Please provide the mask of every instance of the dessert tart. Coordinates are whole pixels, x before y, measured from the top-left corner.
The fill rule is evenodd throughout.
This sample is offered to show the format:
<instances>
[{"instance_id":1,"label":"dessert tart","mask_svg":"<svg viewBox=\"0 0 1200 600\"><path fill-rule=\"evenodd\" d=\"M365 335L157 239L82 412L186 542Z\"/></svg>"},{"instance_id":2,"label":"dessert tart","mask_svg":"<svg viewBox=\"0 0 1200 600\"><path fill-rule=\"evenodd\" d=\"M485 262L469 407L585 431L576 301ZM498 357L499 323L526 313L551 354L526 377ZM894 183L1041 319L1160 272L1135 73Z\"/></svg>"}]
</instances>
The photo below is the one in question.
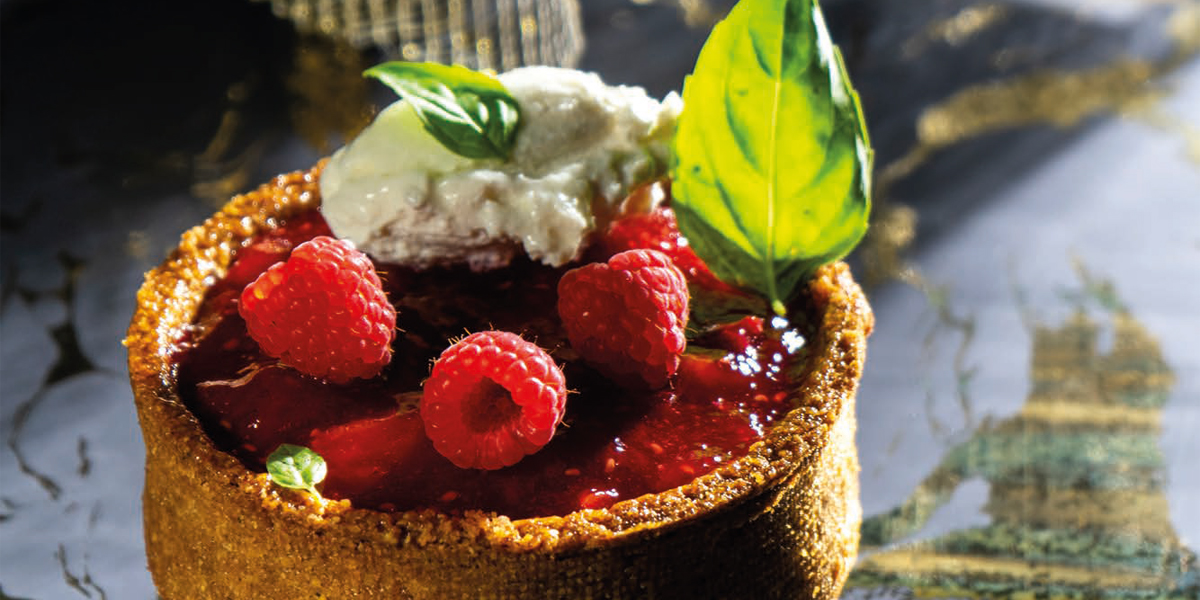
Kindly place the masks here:
<instances>
[{"instance_id":1,"label":"dessert tart","mask_svg":"<svg viewBox=\"0 0 1200 600\"><path fill-rule=\"evenodd\" d=\"M731 598L837 597L857 551L859 522L854 397L873 320L866 300L840 257L861 237L867 208L865 130L836 51L823 42L819 10L807 3L744 0L714 32L684 93L685 112L676 127L677 104L648 105L632 90L597 87L593 77L539 69L492 78L434 65L390 65L375 73L404 97L348 148L309 170L285 175L231 201L205 223L187 232L167 261L147 275L127 337L130 377L147 450L144 513L148 565L162 598ZM710 135L699 94L710 84L705 54L724 60L763 10L808 8L802 40L820 66L835 125L814 135L827 151L806 183L828 191L832 172L846 197L799 207L769 207L781 218L802 214L838 239L809 240L807 255L789 246L781 259L768 253L768 283L748 272L699 190L722 173L685 149L691 138ZM338 245L321 233L356 231L355 218L369 226L350 237L376 261L363 257L361 278L373 281L390 314L382 356L358 372L314 371L295 355L271 351L249 308L275 271L315 244ZM501 462L447 451L435 425L432 382L467 385L442 366L464 332L500 324L546 348L558 385L546 437ZM631 372L597 357L575 334L577 314L564 307L569 281L595 282L595 266L633 254L676 295L677 331L665 364ZM471 222L461 205L441 206L441 217L403 212L388 223L362 200L407 181L443 196L387 205L432 206L472 190L515 214L486 214L487 225ZM687 268L679 254L605 248L623 222L671 211L702 261ZM521 128L484 122L478 140L420 116L429 88L443 94L435 102L481 102L489 115L521 113ZM294 486L273 467L289 443L309 444L327 456L318 476ZM378 179L372 160L382 153L420 164L417 177ZM610 135L585 143L607 154L573 156L570 144L599 127ZM583 219L560 207L549 213L536 199L574 197ZM597 106L602 119L557 111L557 107ZM507 182L519 182L518 202L498 193ZM281 317L275 326L323 337ZM584 223L563 247L565 223ZM438 158L433 138L457 155ZM532 178L558 186L548 191L529 187ZM624 113L642 133L626 136ZM588 131L559 132L582 122ZM791 229L767 237L788 241ZM482 305L485 313L456 321ZM643 144L631 150L616 138Z\"/></svg>"},{"instance_id":2,"label":"dessert tart","mask_svg":"<svg viewBox=\"0 0 1200 600\"><path fill-rule=\"evenodd\" d=\"M680 597L836 597L856 554L860 516L855 445L854 396L872 320L867 304L844 264L824 266L806 288L808 317L821 325L808 343L810 366L794 392L797 406L742 458L684 485L597 509L583 509L565 515L517 519L493 513L468 511L456 516L429 511L383 512L340 502L320 503L310 496L274 486L265 473L250 471L232 454L219 450L180 396L173 351L194 318L206 289L221 276L238 249L253 233L319 203L314 171L284 176L232 202L201 226L187 232L171 258L147 277L129 335L130 373L147 450L144 500L146 545L150 568L163 599L220 598Z\"/></svg>"}]
</instances>

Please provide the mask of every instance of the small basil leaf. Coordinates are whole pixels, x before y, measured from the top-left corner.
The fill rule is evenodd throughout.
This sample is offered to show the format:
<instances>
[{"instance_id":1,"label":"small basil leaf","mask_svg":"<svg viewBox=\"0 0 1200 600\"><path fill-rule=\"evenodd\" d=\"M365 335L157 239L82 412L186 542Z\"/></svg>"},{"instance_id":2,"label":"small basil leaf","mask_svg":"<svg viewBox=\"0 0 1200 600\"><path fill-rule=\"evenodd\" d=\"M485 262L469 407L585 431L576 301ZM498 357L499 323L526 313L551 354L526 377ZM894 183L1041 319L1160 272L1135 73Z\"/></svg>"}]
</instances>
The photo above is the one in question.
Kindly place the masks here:
<instances>
[{"instance_id":1,"label":"small basil leaf","mask_svg":"<svg viewBox=\"0 0 1200 600\"><path fill-rule=\"evenodd\" d=\"M376 78L390 87L414 108L425 129L449 150L466 158L479 159L497 158L502 160L510 157L520 122L520 110L515 100L497 78L460 66L392 61L378 65L364 72L364 76Z\"/></svg>"},{"instance_id":2,"label":"small basil leaf","mask_svg":"<svg viewBox=\"0 0 1200 600\"><path fill-rule=\"evenodd\" d=\"M673 143L672 189L679 227L695 251L723 281L763 294L779 314L819 266L845 256L865 234L870 204L869 187L872 156L858 98L850 85L840 53L831 42L815 0L741 0L711 33L683 90L684 108Z\"/></svg>"},{"instance_id":3,"label":"small basil leaf","mask_svg":"<svg viewBox=\"0 0 1200 600\"><path fill-rule=\"evenodd\" d=\"M266 467L273 482L286 488L307 490L320 498L320 494L314 486L324 480L327 473L327 466L323 458L317 453L306 447L288 444L282 444L268 456Z\"/></svg>"}]
</instances>

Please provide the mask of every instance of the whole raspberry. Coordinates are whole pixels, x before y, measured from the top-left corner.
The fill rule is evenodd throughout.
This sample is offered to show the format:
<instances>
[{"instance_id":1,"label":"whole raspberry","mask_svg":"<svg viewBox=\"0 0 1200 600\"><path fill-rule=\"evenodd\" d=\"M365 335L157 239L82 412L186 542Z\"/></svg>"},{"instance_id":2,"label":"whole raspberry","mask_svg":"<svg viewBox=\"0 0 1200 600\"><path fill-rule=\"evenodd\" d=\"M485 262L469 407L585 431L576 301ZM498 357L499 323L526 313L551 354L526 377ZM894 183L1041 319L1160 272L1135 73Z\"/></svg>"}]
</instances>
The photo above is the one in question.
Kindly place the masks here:
<instances>
[{"instance_id":1,"label":"whole raspberry","mask_svg":"<svg viewBox=\"0 0 1200 600\"><path fill-rule=\"evenodd\" d=\"M354 378L369 378L378 374L391 358L391 344L395 333L396 315L382 288L382 284L369 258L348 241L319 236L296 247L285 262L276 263L243 290L238 310L245 321L250 335L267 354L304 373L338 383L345 383Z\"/></svg>"},{"instance_id":2,"label":"whole raspberry","mask_svg":"<svg viewBox=\"0 0 1200 600\"><path fill-rule=\"evenodd\" d=\"M613 222L601 240L601 246L609 255L632 249L651 249L660 251L667 255L692 283L718 291L735 291L732 287L719 280L696 254L679 231L673 210L667 206L661 206L650 212L632 215Z\"/></svg>"},{"instance_id":3,"label":"whole raspberry","mask_svg":"<svg viewBox=\"0 0 1200 600\"><path fill-rule=\"evenodd\" d=\"M472 334L448 347L436 361L425 384L420 404L420 412L426 432L437 451L461 468L496 469L508 466L537 451L549 442L564 413L566 401L565 379L561 370L544 350L515 334L501 331L485 331Z\"/></svg>"},{"instance_id":4,"label":"whole raspberry","mask_svg":"<svg viewBox=\"0 0 1200 600\"><path fill-rule=\"evenodd\" d=\"M594 263L566 272L558 283L558 312L573 349L600 371L624 386L655 389L666 385L679 366L679 358L686 346L685 329L688 317L688 289L684 276L666 255L654 250L630 250L615 255L606 263Z\"/></svg>"}]
</instances>

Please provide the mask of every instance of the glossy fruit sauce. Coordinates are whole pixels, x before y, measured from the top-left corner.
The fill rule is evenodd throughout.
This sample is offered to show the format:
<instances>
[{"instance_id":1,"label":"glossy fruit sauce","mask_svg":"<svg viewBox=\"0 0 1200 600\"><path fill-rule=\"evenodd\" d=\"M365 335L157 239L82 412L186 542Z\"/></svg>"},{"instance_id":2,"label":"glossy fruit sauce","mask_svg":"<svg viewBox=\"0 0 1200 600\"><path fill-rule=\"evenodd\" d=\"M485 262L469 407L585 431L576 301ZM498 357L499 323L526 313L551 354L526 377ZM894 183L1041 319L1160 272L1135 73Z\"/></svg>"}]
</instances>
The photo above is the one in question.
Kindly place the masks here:
<instances>
[{"instance_id":1,"label":"glossy fruit sauce","mask_svg":"<svg viewBox=\"0 0 1200 600\"><path fill-rule=\"evenodd\" d=\"M330 232L314 210L296 218L241 250L228 275L211 289L177 356L180 393L219 448L235 454L248 468L263 472L266 457L282 442L310 447L326 459L329 474L320 488L325 497L351 500L354 506L387 510L436 509L452 513L467 510L495 511L513 518L566 514L676 487L745 454L795 403L790 393L804 367L803 331L749 314L759 305L737 294L693 288L688 350L670 387L652 392L632 392L616 387L577 359L557 322L555 289L562 270L525 262L484 274L453 267L420 272L394 267L379 268L387 293L399 312L393 362L376 378L338 386L295 372L259 351L238 314L236 302L243 287L302 240ZM485 328L513 331L545 348L563 368L570 393L565 417L550 444L513 466L493 471L460 469L436 452L424 432L418 408L421 386L437 356L456 338Z\"/></svg>"}]
</instances>

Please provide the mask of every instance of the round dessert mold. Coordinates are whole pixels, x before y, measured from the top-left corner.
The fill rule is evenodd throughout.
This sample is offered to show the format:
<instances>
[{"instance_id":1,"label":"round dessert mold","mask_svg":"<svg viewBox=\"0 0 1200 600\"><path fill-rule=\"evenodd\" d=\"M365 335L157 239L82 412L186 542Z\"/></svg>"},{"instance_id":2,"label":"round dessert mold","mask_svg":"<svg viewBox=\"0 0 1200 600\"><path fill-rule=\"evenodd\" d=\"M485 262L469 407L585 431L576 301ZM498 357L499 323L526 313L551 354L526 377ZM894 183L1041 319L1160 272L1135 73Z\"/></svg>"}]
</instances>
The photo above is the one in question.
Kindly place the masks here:
<instances>
[{"instance_id":1,"label":"round dessert mold","mask_svg":"<svg viewBox=\"0 0 1200 600\"><path fill-rule=\"evenodd\" d=\"M823 267L808 286L804 311L821 326L808 342L811 355L796 392L798 405L743 457L681 487L616 503L608 509L583 509L567 515L513 520L493 513L471 512L455 516L425 510L391 513L355 508L346 501L319 501L302 492L282 489L216 447L180 399L171 355L192 321L207 288L222 276L241 245L280 220L319 205L319 163L313 170L280 176L255 191L233 198L219 213L184 234L179 246L162 265L147 275L127 337L130 376L147 451L143 517L149 568L164 600L263 598L728 598L836 598L856 555L861 517L855 444L854 398L874 317L844 263Z\"/></svg>"}]
</instances>

